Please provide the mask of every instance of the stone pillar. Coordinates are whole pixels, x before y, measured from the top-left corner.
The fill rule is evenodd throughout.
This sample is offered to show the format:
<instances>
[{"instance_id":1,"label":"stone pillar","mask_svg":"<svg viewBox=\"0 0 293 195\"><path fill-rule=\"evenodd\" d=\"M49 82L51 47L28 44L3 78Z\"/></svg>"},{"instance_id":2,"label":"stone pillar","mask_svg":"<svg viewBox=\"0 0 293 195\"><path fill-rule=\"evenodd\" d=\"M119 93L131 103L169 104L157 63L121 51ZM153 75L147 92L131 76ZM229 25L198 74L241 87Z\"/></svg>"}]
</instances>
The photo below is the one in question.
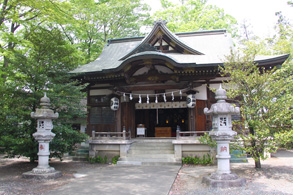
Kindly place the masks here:
<instances>
[{"instance_id":1,"label":"stone pillar","mask_svg":"<svg viewBox=\"0 0 293 195\"><path fill-rule=\"evenodd\" d=\"M41 98L41 104L40 102L41 107L40 109L36 109L36 112L32 112L30 117L38 119L37 120L37 131L33 135L35 139L39 142L38 149L38 166L31 171L27 172L22 175L24 178L47 179L52 179L57 178L62 176L62 173L60 171L56 171L54 168L49 166L49 154L50 156L49 148L49 144L53 139L55 135L55 134L50 131L53 129L52 119L57 119L59 115L49 108L50 104L50 100L45 94L43 98Z\"/></svg>"},{"instance_id":2,"label":"stone pillar","mask_svg":"<svg viewBox=\"0 0 293 195\"><path fill-rule=\"evenodd\" d=\"M213 187L238 187L243 186L246 182L246 180L238 177L235 173L231 173L230 168L230 159L231 157L229 153L229 142L238 134L232 130L232 115L239 115L240 111L238 107L234 107L229 103L226 102L227 97L226 92L220 85L220 88L216 91L216 95L217 103L211 105L211 109L205 108L203 112L207 115L212 115L213 121L212 123L213 129L210 133L210 136L216 141L217 145L217 164L218 168L216 173L213 173L209 176L205 176L202 182Z\"/></svg>"}]
</instances>

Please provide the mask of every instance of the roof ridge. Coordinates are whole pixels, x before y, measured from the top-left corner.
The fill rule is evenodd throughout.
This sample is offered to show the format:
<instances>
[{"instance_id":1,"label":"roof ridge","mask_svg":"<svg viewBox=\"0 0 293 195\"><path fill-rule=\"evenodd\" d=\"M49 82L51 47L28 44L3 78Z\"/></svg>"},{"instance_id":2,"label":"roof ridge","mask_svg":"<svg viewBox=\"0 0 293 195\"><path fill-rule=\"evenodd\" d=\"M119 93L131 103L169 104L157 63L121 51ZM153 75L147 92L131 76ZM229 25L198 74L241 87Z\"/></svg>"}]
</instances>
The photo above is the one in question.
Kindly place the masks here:
<instances>
[{"instance_id":1,"label":"roof ridge","mask_svg":"<svg viewBox=\"0 0 293 195\"><path fill-rule=\"evenodd\" d=\"M168 38L172 39L175 43L176 44L189 52L196 55L202 55L204 54L196 50L189 46L181 40L180 40L178 36L170 31L167 27L166 25L166 21L160 19L159 21L154 22L154 26L151 32L146 36L144 38L138 46L121 58L118 60L124 60L135 53L141 46L147 44L155 35L157 33L161 30Z\"/></svg>"},{"instance_id":2,"label":"roof ridge","mask_svg":"<svg viewBox=\"0 0 293 195\"><path fill-rule=\"evenodd\" d=\"M215 30L207 30L195 31L185 32L171 33L179 37L184 37L184 35L195 35L207 34L211 35L218 34L222 34L227 33L227 30L223 29L219 29ZM108 44L108 45L112 43L128 42L136 40L138 41L143 40L143 39L148 36L139 36L135 37L127 37L119 38L109 39L107 40Z\"/></svg>"}]
</instances>

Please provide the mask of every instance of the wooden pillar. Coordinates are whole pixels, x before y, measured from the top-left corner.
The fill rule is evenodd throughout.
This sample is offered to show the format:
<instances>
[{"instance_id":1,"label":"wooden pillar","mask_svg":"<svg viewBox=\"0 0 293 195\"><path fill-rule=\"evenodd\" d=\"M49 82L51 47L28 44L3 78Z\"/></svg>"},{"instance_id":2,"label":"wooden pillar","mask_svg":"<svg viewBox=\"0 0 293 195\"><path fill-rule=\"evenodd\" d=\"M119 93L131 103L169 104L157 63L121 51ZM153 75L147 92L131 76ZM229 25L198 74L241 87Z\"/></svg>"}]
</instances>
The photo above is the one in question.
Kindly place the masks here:
<instances>
[{"instance_id":1,"label":"wooden pillar","mask_svg":"<svg viewBox=\"0 0 293 195\"><path fill-rule=\"evenodd\" d=\"M122 132L122 130L121 125L122 127L121 120L121 109L122 111L121 104L122 104L121 102L119 108L116 112L115 110L115 119L116 117L115 122L116 120L115 128L116 132Z\"/></svg>"},{"instance_id":2,"label":"wooden pillar","mask_svg":"<svg viewBox=\"0 0 293 195\"><path fill-rule=\"evenodd\" d=\"M91 88L87 87L87 122L86 135L87 133L90 137L92 133L92 129L90 123L90 106L89 108L90 100L90 89Z\"/></svg>"},{"instance_id":3,"label":"wooden pillar","mask_svg":"<svg viewBox=\"0 0 293 195\"><path fill-rule=\"evenodd\" d=\"M196 121L195 112L195 108L188 108L188 117L189 121L188 119L189 126L188 124L189 131L195 131L195 121L196 123L195 119Z\"/></svg>"},{"instance_id":4,"label":"wooden pillar","mask_svg":"<svg viewBox=\"0 0 293 195\"><path fill-rule=\"evenodd\" d=\"M211 93L209 80L207 80L206 93L207 91L207 107L210 108L211 106ZM212 117L210 115L206 115L206 130L210 130L212 127Z\"/></svg>"},{"instance_id":5,"label":"wooden pillar","mask_svg":"<svg viewBox=\"0 0 293 195\"><path fill-rule=\"evenodd\" d=\"M131 131L132 138L133 137L135 137L135 106L134 102L125 102L121 103L120 120L121 121L120 126L125 126L126 130L127 131L128 131L130 127Z\"/></svg>"},{"instance_id":6,"label":"wooden pillar","mask_svg":"<svg viewBox=\"0 0 293 195\"><path fill-rule=\"evenodd\" d=\"M207 107L210 108L211 104L211 97L210 84L208 80L207 83L206 87L207 97Z\"/></svg>"}]
</instances>

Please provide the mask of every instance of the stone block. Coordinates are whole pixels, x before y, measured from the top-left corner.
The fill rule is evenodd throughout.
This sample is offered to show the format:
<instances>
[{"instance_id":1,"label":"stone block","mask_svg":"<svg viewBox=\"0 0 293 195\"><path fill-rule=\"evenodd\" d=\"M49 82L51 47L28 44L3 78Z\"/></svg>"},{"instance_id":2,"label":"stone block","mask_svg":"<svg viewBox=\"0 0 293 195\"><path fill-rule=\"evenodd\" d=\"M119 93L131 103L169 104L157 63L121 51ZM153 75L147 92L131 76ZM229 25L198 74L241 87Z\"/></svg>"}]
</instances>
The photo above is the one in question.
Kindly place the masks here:
<instances>
[{"instance_id":1,"label":"stone block","mask_svg":"<svg viewBox=\"0 0 293 195\"><path fill-rule=\"evenodd\" d=\"M222 174L214 173L209 176L207 176L203 177L202 183L203 183L211 187L218 188L239 187L240 187L246 184L246 179L244 178L240 178L234 173L226 174Z\"/></svg>"},{"instance_id":2,"label":"stone block","mask_svg":"<svg viewBox=\"0 0 293 195\"><path fill-rule=\"evenodd\" d=\"M30 172L26 172L22 174L22 177L28 179L46 180L55 179L61 177L62 175L61 171L55 171L44 173L38 173L34 171L28 171Z\"/></svg>"}]
</instances>

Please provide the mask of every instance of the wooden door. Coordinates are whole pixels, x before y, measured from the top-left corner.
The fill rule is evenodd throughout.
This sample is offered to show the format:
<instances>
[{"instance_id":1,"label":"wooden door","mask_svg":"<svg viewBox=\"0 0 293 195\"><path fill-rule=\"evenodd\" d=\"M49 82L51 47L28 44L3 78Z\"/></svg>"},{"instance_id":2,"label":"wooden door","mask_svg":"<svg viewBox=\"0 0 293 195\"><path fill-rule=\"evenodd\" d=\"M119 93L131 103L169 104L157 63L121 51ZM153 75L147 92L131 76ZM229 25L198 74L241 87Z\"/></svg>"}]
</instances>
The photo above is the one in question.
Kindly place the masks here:
<instances>
[{"instance_id":1,"label":"wooden door","mask_svg":"<svg viewBox=\"0 0 293 195\"><path fill-rule=\"evenodd\" d=\"M196 114L196 118L195 116L196 120L195 119L196 126L196 131L206 131L206 116L203 111L206 106L206 101L204 100L196 100L196 108L195 106Z\"/></svg>"}]
</instances>

